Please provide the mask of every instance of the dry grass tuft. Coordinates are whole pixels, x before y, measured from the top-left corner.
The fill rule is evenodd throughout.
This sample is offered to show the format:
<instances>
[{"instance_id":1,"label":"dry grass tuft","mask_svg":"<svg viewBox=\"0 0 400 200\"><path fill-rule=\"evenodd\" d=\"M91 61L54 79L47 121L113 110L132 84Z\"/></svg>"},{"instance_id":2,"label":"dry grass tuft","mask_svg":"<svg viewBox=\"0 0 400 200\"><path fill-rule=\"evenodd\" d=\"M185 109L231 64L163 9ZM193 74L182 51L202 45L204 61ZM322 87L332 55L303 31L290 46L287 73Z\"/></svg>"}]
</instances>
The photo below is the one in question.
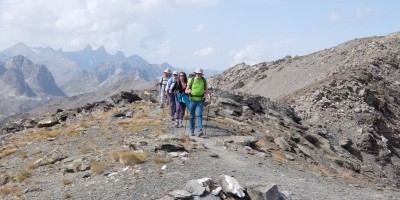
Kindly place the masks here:
<instances>
[{"instance_id":1,"label":"dry grass tuft","mask_svg":"<svg viewBox=\"0 0 400 200\"><path fill-rule=\"evenodd\" d=\"M326 177L330 176L334 176L334 174L335 172L329 168L323 165L317 164L315 165L311 165L309 166L311 170L315 174L319 176L326 176Z\"/></svg>"},{"instance_id":2,"label":"dry grass tuft","mask_svg":"<svg viewBox=\"0 0 400 200\"><path fill-rule=\"evenodd\" d=\"M12 180L15 182L21 182L27 179L31 176L31 172L30 172L26 170L22 170L17 172L15 172L17 173L12 176Z\"/></svg>"},{"instance_id":3,"label":"dry grass tuft","mask_svg":"<svg viewBox=\"0 0 400 200\"><path fill-rule=\"evenodd\" d=\"M279 164L282 164L287 162L286 156L285 155L283 151L281 150L272 150L271 153L273 156L274 157L273 160Z\"/></svg>"},{"instance_id":4,"label":"dry grass tuft","mask_svg":"<svg viewBox=\"0 0 400 200\"><path fill-rule=\"evenodd\" d=\"M118 125L122 127L124 128L122 129L129 130L135 132L140 132L145 128L150 127L156 132L162 132L163 130L163 126L160 120L148 117L143 117L139 118L135 118L129 119L122 121L118 122Z\"/></svg>"},{"instance_id":5,"label":"dry grass tuft","mask_svg":"<svg viewBox=\"0 0 400 200\"><path fill-rule=\"evenodd\" d=\"M0 189L0 196L11 196L9 195L20 197L23 195L23 192L21 188L16 185L12 185L8 186L5 186L1 188Z\"/></svg>"},{"instance_id":6,"label":"dry grass tuft","mask_svg":"<svg viewBox=\"0 0 400 200\"><path fill-rule=\"evenodd\" d=\"M94 151L94 148L88 146L84 146L81 150L80 148L80 154L82 155L90 153Z\"/></svg>"},{"instance_id":7,"label":"dry grass tuft","mask_svg":"<svg viewBox=\"0 0 400 200\"><path fill-rule=\"evenodd\" d=\"M73 195L69 193L65 193L64 195L64 199L69 199L73 197Z\"/></svg>"},{"instance_id":8,"label":"dry grass tuft","mask_svg":"<svg viewBox=\"0 0 400 200\"><path fill-rule=\"evenodd\" d=\"M185 134L182 134L180 137L179 141L177 142L181 145L187 147L192 145L192 143L189 136Z\"/></svg>"},{"instance_id":9,"label":"dry grass tuft","mask_svg":"<svg viewBox=\"0 0 400 200\"><path fill-rule=\"evenodd\" d=\"M140 164L146 161L147 155L147 153L143 152L138 152L127 151L123 152L119 152L119 160L122 164L127 165L133 165Z\"/></svg>"},{"instance_id":10,"label":"dry grass tuft","mask_svg":"<svg viewBox=\"0 0 400 200\"><path fill-rule=\"evenodd\" d=\"M65 179L65 178L61 180L62 187L63 186L69 185L73 182L71 180L67 179Z\"/></svg>"},{"instance_id":11,"label":"dry grass tuft","mask_svg":"<svg viewBox=\"0 0 400 200\"><path fill-rule=\"evenodd\" d=\"M102 174L105 170L109 168L109 165L107 163L103 162L99 162L93 161L91 164L91 170L94 174L98 175Z\"/></svg>"},{"instance_id":12,"label":"dry grass tuft","mask_svg":"<svg viewBox=\"0 0 400 200\"><path fill-rule=\"evenodd\" d=\"M39 166L39 164L35 162L28 162L26 165L26 167L28 170L32 170L38 168Z\"/></svg>"},{"instance_id":13,"label":"dry grass tuft","mask_svg":"<svg viewBox=\"0 0 400 200\"><path fill-rule=\"evenodd\" d=\"M17 150L16 148L12 147L13 148L8 148L0 151L0 159L4 158L16 152Z\"/></svg>"},{"instance_id":14,"label":"dry grass tuft","mask_svg":"<svg viewBox=\"0 0 400 200\"><path fill-rule=\"evenodd\" d=\"M346 169L347 170L341 170L343 171L339 172L340 177L344 180L352 180L353 178L352 172L351 171Z\"/></svg>"},{"instance_id":15,"label":"dry grass tuft","mask_svg":"<svg viewBox=\"0 0 400 200\"><path fill-rule=\"evenodd\" d=\"M163 156L159 154L155 154L153 157L153 162L157 164L166 164L172 162L173 159L169 156Z\"/></svg>"},{"instance_id":16,"label":"dry grass tuft","mask_svg":"<svg viewBox=\"0 0 400 200\"><path fill-rule=\"evenodd\" d=\"M24 160L28 157L26 152L20 152L19 151L18 156L21 160Z\"/></svg>"}]
</instances>

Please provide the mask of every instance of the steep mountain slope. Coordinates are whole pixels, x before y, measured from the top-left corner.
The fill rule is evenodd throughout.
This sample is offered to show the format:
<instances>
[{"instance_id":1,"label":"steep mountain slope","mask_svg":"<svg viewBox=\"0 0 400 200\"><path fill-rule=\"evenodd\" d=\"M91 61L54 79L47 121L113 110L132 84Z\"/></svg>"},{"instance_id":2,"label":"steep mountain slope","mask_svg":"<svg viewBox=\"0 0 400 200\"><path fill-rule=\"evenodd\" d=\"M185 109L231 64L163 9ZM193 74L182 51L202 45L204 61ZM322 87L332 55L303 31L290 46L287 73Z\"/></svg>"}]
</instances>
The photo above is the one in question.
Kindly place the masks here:
<instances>
[{"instance_id":1,"label":"steep mountain slope","mask_svg":"<svg viewBox=\"0 0 400 200\"><path fill-rule=\"evenodd\" d=\"M26 111L50 101L53 97L62 97L66 94L57 86L51 73L47 70L46 66L35 64L25 57L20 55L11 58L5 63L0 62L0 121L7 116Z\"/></svg>"},{"instance_id":2,"label":"steep mountain slope","mask_svg":"<svg viewBox=\"0 0 400 200\"><path fill-rule=\"evenodd\" d=\"M358 39L344 43L335 47L304 56L292 58L288 57L272 62L261 63L253 66L248 66L241 64L230 69L209 81L213 86L235 91L247 91L269 97L288 104L292 106L301 119L301 123L309 128L308 132L314 135L307 137L311 147L303 148L294 148L295 151L303 151L306 156L321 163L333 162L373 177L383 177L391 180L396 184L400 183L400 125L398 117L400 113L400 70L400 33L394 33L386 36ZM334 148L326 148L327 141L330 146L339 145ZM288 137L284 140L290 141L294 140ZM339 160L333 157L335 154L339 156ZM324 153L315 153L322 149Z\"/></svg>"},{"instance_id":3,"label":"steep mountain slope","mask_svg":"<svg viewBox=\"0 0 400 200\"><path fill-rule=\"evenodd\" d=\"M59 53L48 47L42 48L44 47L29 47L22 43L17 43L17 44L3 51L2 54L13 57L11 56L23 55L33 62L36 63L46 65L49 70L54 76L56 82L60 85L74 76L79 70L79 66L75 63L59 54Z\"/></svg>"},{"instance_id":4,"label":"steep mountain slope","mask_svg":"<svg viewBox=\"0 0 400 200\"><path fill-rule=\"evenodd\" d=\"M18 72L19 72L18 77L18 81L24 81L32 90L36 95L41 96L65 96L65 93L57 86L53 77L51 73L47 70L46 66L32 63L29 59L22 55L18 55L13 57L5 63L5 68ZM2 95L7 95L6 93Z\"/></svg>"}]
</instances>

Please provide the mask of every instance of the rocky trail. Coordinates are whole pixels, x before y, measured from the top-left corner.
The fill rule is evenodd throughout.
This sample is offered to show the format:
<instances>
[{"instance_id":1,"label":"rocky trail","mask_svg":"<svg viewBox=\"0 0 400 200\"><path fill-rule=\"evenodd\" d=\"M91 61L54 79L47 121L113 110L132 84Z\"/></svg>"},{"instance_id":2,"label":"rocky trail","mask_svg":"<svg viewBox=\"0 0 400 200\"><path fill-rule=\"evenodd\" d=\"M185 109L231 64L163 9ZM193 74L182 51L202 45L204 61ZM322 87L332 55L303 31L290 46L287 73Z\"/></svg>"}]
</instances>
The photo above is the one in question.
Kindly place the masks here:
<instances>
[{"instance_id":1,"label":"rocky trail","mask_svg":"<svg viewBox=\"0 0 400 200\"><path fill-rule=\"evenodd\" d=\"M175 128L173 122L167 117L167 110L159 108L157 104L142 96L140 102L133 93L122 93L106 101L93 103L82 107L68 110L60 109L52 113L30 114L16 119L2 126L0 162L0 199L180 199L250 199L248 193L262 186L269 188L273 185L277 186L276 194L283 199L398 199L400 191L384 181L369 178L345 169L335 170L308 159L300 159L294 152L284 151L276 144L258 135L258 131L250 130L248 126L249 120L223 116L227 113L238 113L239 103L229 100L230 95L217 93L218 100L204 109L203 124L207 137L188 137L188 128ZM242 198L228 192L220 192L218 196L209 194L206 190L201 196L186 191L192 180L203 180L210 177L216 184L214 188L221 185L221 178L224 174L233 177L246 192L246 196ZM284 107L270 104L270 112L277 117ZM270 115L271 120L266 122L278 128L283 128L274 122ZM286 118L285 128L292 126ZM247 109L241 116L245 116L252 109ZM246 104L252 108L254 104ZM260 128L253 125L253 129Z\"/></svg>"}]
</instances>

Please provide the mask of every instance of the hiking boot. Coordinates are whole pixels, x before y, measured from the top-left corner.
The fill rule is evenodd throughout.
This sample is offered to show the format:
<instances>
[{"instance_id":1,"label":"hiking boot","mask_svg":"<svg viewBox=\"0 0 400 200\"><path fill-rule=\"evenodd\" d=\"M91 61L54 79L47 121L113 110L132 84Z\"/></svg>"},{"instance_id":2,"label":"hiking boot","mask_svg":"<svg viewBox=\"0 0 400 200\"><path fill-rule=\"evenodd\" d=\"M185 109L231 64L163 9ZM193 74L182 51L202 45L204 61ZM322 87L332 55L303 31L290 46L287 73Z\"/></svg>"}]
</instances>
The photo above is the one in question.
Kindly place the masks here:
<instances>
[{"instance_id":1,"label":"hiking boot","mask_svg":"<svg viewBox=\"0 0 400 200\"><path fill-rule=\"evenodd\" d=\"M198 137L202 137L206 135L201 131L197 133L199 134L197 135Z\"/></svg>"}]
</instances>

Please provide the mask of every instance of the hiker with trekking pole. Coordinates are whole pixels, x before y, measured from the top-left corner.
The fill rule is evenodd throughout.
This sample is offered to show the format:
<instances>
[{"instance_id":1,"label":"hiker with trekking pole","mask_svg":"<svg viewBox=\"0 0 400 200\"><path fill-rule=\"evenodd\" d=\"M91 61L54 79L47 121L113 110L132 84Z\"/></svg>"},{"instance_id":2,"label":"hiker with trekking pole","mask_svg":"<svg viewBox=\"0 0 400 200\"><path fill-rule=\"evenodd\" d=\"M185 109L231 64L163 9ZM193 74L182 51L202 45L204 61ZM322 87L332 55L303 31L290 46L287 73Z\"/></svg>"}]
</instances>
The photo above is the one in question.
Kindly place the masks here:
<instances>
[{"instance_id":1,"label":"hiker with trekking pole","mask_svg":"<svg viewBox=\"0 0 400 200\"><path fill-rule=\"evenodd\" d=\"M160 87L160 108L163 108L166 98L166 86L168 81L171 76L171 72L169 68L168 68L166 69L165 69L163 77L156 83L156 87L158 84Z\"/></svg>"},{"instance_id":2,"label":"hiker with trekking pole","mask_svg":"<svg viewBox=\"0 0 400 200\"><path fill-rule=\"evenodd\" d=\"M195 120L194 120L196 117L197 129L197 136L204 136L204 133L202 127L202 116L204 103L206 94L210 102L211 100L211 94L208 89L206 80L203 76L203 71L201 68L197 68L194 72L195 73L195 77L191 78L188 82L188 86L186 88L185 93L189 94L190 101L189 106L189 111L190 115L189 118L189 122L190 136L194 136L195 126Z\"/></svg>"},{"instance_id":3,"label":"hiker with trekking pole","mask_svg":"<svg viewBox=\"0 0 400 200\"><path fill-rule=\"evenodd\" d=\"M185 93L185 92L187 85L187 77L185 72L180 72L178 76L180 77L178 79L173 90L175 94L176 100L176 123L175 127L180 128L178 127L183 127L183 120L186 108L185 102L189 101L188 100L188 94Z\"/></svg>"}]
</instances>

